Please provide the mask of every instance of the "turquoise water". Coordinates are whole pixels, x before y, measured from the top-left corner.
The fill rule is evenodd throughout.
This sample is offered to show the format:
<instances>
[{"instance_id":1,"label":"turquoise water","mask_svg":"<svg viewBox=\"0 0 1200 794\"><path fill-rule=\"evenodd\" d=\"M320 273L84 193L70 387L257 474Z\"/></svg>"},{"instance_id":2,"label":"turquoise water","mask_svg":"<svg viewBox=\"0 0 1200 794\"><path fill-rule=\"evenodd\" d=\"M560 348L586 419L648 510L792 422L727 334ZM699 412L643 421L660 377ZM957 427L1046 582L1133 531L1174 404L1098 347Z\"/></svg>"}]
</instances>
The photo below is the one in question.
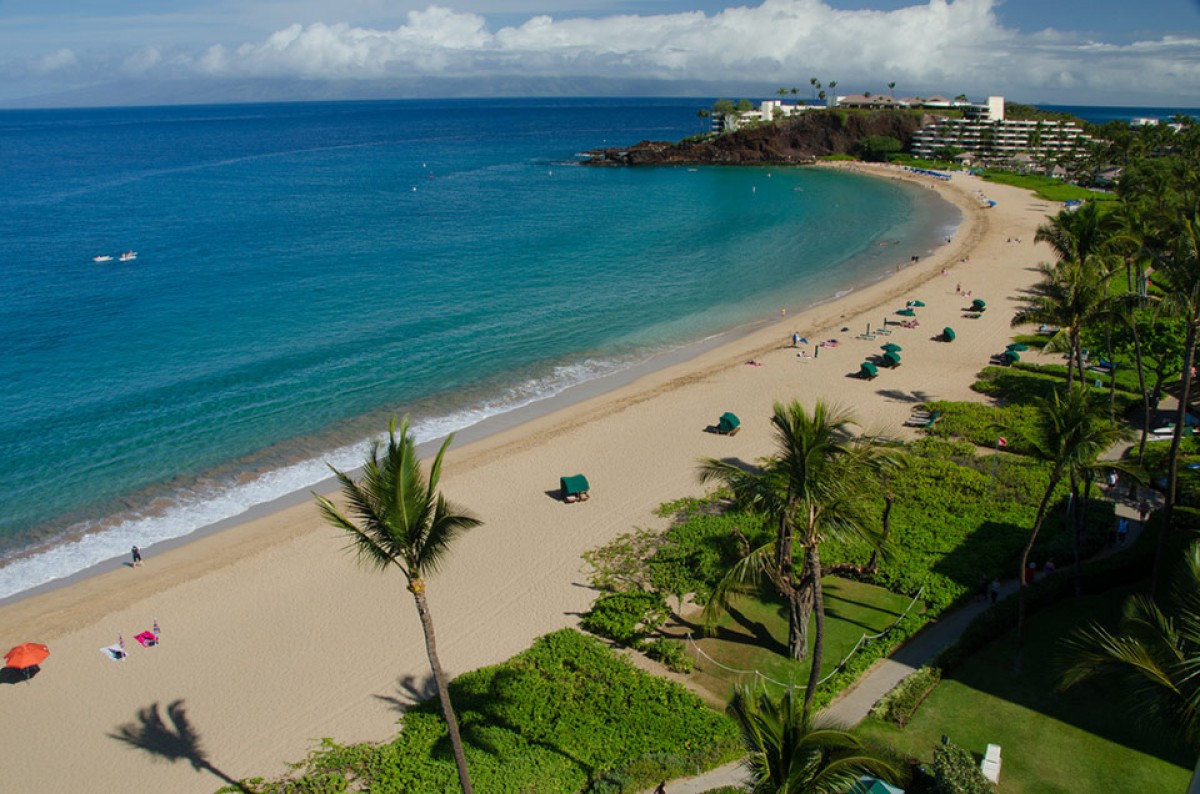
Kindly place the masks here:
<instances>
[{"instance_id":1,"label":"turquoise water","mask_svg":"<svg viewBox=\"0 0 1200 794\"><path fill-rule=\"evenodd\" d=\"M348 468L360 461L363 440L395 414L411 413L419 436L426 440L632 366L650 355L816 302L889 273L900 259L925 251L957 224L957 212L922 192L894 182L820 170L739 168L585 169L575 153L600 146L680 137L697 132L696 101L639 99L341 103L106 110L0 112L0 232L7 243L0 322L7 355L0 357L0 498L0 598L157 540L181 535L324 478L324 460ZM139 252L132 262L92 262L127 249Z\"/></svg>"}]
</instances>

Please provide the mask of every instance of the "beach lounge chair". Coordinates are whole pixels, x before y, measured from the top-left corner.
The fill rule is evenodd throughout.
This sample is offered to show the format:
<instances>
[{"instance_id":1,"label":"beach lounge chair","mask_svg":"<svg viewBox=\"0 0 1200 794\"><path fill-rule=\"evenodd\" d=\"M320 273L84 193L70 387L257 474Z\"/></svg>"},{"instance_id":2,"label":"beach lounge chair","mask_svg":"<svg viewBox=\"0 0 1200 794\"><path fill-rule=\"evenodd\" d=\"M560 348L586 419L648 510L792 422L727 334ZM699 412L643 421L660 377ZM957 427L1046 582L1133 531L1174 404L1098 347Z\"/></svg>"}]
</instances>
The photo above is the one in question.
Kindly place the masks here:
<instances>
[{"instance_id":1,"label":"beach lounge chair","mask_svg":"<svg viewBox=\"0 0 1200 794\"><path fill-rule=\"evenodd\" d=\"M584 501L590 498L589 492L590 488L589 484L585 476L581 474L576 475L561 477L560 484L563 501L569 503L573 503L579 501Z\"/></svg>"},{"instance_id":2,"label":"beach lounge chair","mask_svg":"<svg viewBox=\"0 0 1200 794\"><path fill-rule=\"evenodd\" d=\"M720 418L716 427L716 432L719 434L732 436L737 434L740 429L740 420L736 415L731 412L725 412Z\"/></svg>"},{"instance_id":3,"label":"beach lounge chair","mask_svg":"<svg viewBox=\"0 0 1200 794\"><path fill-rule=\"evenodd\" d=\"M933 426L939 418L941 414L937 411L927 413L923 412L914 412L904 423L905 426L914 427L921 427L928 428Z\"/></svg>"},{"instance_id":4,"label":"beach lounge chair","mask_svg":"<svg viewBox=\"0 0 1200 794\"><path fill-rule=\"evenodd\" d=\"M859 377L867 380L874 379L878 374L878 370L876 365L870 362L863 362L860 366Z\"/></svg>"},{"instance_id":5,"label":"beach lounge chair","mask_svg":"<svg viewBox=\"0 0 1200 794\"><path fill-rule=\"evenodd\" d=\"M1001 770L1001 746L989 743L985 754L980 765L981 771L985 777L994 784L998 784Z\"/></svg>"},{"instance_id":6,"label":"beach lounge chair","mask_svg":"<svg viewBox=\"0 0 1200 794\"><path fill-rule=\"evenodd\" d=\"M114 644L99 649L100 653L112 661L124 661L128 655L126 651L118 644Z\"/></svg>"},{"instance_id":7,"label":"beach lounge chair","mask_svg":"<svg viewBox=\"0 0 1200 794\"><path fill-rule=\"evenodd\" d=\"M901 362L900 354L892 351L887 351L881 357L881 364L890 368L894 368L899 366Z\"/></svg>"},{"instance_id":8,"label":"beach lounge chair","mask_svg":"<svg viewBox=\"0 0 1200 794\"><path fill-rule=\"evenodd\" d=\"M950 327L944 327L941 339L946 342L951 342L955 341L956 337L955 331Z\"/></svg>"},{"instance_id":9,"label":"beach lounge chair","mask_svg":"<svg viewBox=\"0 0 1200 794\"><path fill-rule=\"evenodd\" d=\"M985 311L986 307L986 302L981 299L973 299L971 307L971 311L981 313Z\"/></svg>"}]
</instances>

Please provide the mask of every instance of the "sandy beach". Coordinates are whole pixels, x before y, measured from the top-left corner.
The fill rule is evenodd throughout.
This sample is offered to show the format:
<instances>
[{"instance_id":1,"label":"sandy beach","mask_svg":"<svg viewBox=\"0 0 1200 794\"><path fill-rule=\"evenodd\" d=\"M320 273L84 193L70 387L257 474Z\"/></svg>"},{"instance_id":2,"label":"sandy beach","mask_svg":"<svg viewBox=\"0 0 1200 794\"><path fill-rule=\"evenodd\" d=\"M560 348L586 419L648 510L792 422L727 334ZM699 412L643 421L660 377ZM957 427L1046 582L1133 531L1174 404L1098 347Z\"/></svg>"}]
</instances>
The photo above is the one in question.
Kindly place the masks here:
<instances>
[{"instance_id":1,"label":"sandy beach","mask_svg":"<svg viewBox=\"0 0 1200 794\"><path fill-rule=\"evenodd\" d=\"M1033 245L1036 226L1059 207L1015 189L956 174L951 182L915 178L963 208L964 220L951 242L913 265L903 245L897 246L897 275L803 314L787 314L750 335L576 405L475 442L453 446L442 478L445 492L486 522L459 541L445 569L430 581L429 594L442 661L451 675L500 661L525 648L536 636L575 623L595 595L585 585L581 553L633 528L661 526L652 511L665 500L700 492L695 463L704 455L754 459L771 451L768 419L773 401L828 399L855 410L865 429L907 438L903 422L914 403L927 399L972 399L972 377L1010 338L1016 296L1036 279L1034 265L1051 257L1048 247ZM0 607L0 643L45 642L52 654L33 681L0 685L0 734L6 781L21 781L23 792L213 791L229 778L278 774L325 736L344 742L389 738L403 705L426 692L429 678L420 626L401 576L359 569L340 535L323 525L311 499L161 553L150 553L136 570L116 561L101 575ZM183 714L209 765L173 760L114 738L125 725L139 729L157 713L167 729L157 746L179 745L168 706ZM888 340L903 345L903 364L867 382L851 375ZM917 328L890 327L893 335L870 341L855 337L895 316L908 298L924 301ZM558 477L584 472L593 486L590 502L567 505L557 499ZM732 438L704 432L726 410L741 416L744 429ZM965 319L958 287L989 303L982 318ZM121 633L130 651L127 661L111 662L99 652ZM163 633L159 647L141 648L132 638L157 621ZM947 324L958 332L953 344L933 340ZM793 331L808 339L803 359L792 346ZM841 344L815 351L814 343L833 337ZM902 178L899 170L877 168L880 178ZM981 191L997 206L983 209Z\"/></svg>"}]
</instances>

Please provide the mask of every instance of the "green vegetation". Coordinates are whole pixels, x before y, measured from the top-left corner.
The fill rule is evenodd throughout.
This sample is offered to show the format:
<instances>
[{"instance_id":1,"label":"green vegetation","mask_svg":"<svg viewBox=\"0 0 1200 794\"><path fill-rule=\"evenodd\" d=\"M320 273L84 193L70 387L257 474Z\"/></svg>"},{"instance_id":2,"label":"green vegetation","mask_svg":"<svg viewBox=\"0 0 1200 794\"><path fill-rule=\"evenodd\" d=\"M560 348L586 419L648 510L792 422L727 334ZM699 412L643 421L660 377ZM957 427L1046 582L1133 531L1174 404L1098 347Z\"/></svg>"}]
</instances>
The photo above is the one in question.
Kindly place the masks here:
<instances>
[{"instance_id":1,"label":"green vegetation","mask_svg":"<svg viewBox=\"0 0 1200 794\"><path fill-rule=\"evenodd\" d=\"M1115 194L1083 188L1051 177L1033 174L1020 174L998 169L987 169L983 175L988 180L1033 191L1039 197L1052 202L1063 202L1076 200L1113 201L1117 198Z\"/></svg>"},{"instance_id":2,"label":"green vegetation","mask_svg":"<svg viewBox=\"0 0 1200 794\"><path fill-rule=\"evenodd\" d=\"M455 679L450 686L459 715L473 778L482 792L553 794L638 792L670 777L695 773L737 757L741 753L734 724L679 686L641 672L597 642L569 629L539 638L530 649L502 664L477 670ZM391 743L341 746L327 740L305 760L296 774L276 781L250 781L247 790L268 794L370 790L374 794L456 791L457 780L453 761L449 758L446 726L434 704L426 700L403 715L403 730Z\"/></svg>"},{"instance_id":3,"label":"green vegetation","mask_svg":"<svg viewBox=\"0 0 1200 794\"><path fill-rule=\"evenodd\" d=\"M1121 603L1121 593L1071 599L1035 615L1029 622L1026 654L1043 661L1015 677L1011 671L1015 646L1013 633L988 632L992 642L950 673L927 699L904 729L875 719L864 722L855 732L866 740L885 742L913 757L929 763L942 735L980 757L989 742L1002 745L1002 783L1004 792L1103 791L1109 794L1133 794L1149 791L1180 791L1186 788L1192 758L1178 743L1173 730L1150 729L1128 718L1130 713L1116 706L1107 691L1090 684L1066 693L1057 692L1061 639L1082 621L1112 615Z\"/></svg>"}]
</instances>

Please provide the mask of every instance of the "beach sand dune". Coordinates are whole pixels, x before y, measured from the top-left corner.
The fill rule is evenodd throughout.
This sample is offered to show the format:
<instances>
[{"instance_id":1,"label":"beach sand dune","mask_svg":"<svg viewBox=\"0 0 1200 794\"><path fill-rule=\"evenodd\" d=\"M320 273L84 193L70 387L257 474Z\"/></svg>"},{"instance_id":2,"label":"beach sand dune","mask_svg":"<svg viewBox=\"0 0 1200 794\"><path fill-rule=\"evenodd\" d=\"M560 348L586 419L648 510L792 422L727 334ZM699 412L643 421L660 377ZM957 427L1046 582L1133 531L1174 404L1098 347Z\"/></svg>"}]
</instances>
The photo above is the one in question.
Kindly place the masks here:
<instances>
[{"instance_id":1,"label":"beach sand dune","mask_svg":"<svg viewBox=\"0 0 1200 794\"><path fill-rule=\"evenodd\" d=\"M638 526L662 527L652 510L665 500L701 492L695 464L703 455L753 460L772 451L768 419L773 401L829 399L857 412L865 429L903 438L915 432L901 426L915 401L970 398L973 375L1010 339L1015 297L1038 277L1032 268L1051 253L1032 242L1037 225L1056 208L1018 190L956 175L951 183L929 183L964 209L964 222L951 243L880 284L775 323L692 360L649 374L622 388L451 451L442 481L447 494L487 522L464 537L428 589L442 660L451 675L505 659L545 633L575 623L596 594L586 586L580 553ZM0 734L6 782L20 781L23 791L212 791L228 778L279 773L323 736L345 742L389 738L404 704L430 690L421 628L401 577L357 568L344 539L323 525L310 500L162 553L149 553L138 570L116 562L100 576L0 607L3 640L46 642L53 653L33 681L0 686ZM891 328L904 362L869 382L849 376L889 338L857 340L868 322L875 328L910 298L924 301L918 329ZM566 506L552 494L561 475L585 472L593 487L590 501ZM812 342L837 337L842 343L803 360L790 345L795 329ZM731 437L704 432L727 409L742 417L742 431ZM958 284L989 303L982 318L965 319ZM157 620L164 633L158 648L137 647L131 637ZM120 632L131 649L126 662L107 661L97 650L116 641ZM948 324L959 333L954 344L932 340ZM984 211L978 193L982 190L998 205Z\"/></svg>"}]
</instances>

